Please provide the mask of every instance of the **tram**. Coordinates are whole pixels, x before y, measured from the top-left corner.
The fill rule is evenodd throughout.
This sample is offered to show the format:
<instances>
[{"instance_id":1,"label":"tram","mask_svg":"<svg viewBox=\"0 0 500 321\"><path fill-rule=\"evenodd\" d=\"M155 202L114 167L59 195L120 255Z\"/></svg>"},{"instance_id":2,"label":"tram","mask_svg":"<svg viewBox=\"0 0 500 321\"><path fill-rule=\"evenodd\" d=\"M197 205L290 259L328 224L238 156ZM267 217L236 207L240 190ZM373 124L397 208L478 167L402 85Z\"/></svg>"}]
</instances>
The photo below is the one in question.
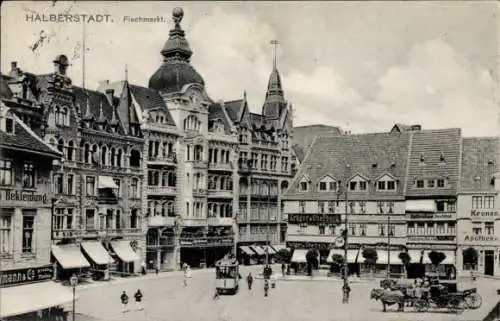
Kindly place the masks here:
<instances>
[{"instance_id":1,"label":"tram","mask_svg":"<svg viewBox=\"0 0 500 321\"><path fill-rule=\"evenodd\" d=\"M240 278L238 261L235 259L224 258L216 262L215 266L216 272L216 289L217 293L228 293L233 294L237 293L239 286L239 278Z\"/></svg>"}]
</instances>

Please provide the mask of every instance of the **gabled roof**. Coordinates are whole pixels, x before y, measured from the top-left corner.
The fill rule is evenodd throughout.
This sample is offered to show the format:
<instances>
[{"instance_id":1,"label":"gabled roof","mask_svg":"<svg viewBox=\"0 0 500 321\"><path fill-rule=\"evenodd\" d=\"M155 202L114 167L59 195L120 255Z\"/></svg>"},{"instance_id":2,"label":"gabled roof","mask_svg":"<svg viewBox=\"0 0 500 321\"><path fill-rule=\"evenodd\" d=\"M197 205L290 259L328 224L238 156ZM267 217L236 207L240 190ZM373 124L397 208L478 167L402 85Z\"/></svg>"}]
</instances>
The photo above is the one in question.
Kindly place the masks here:
<instances>
[{"instance_id":1,"label":"gabled roof","mask_svg":"<svg viewBox=\"0 0 500 321\"><path fill-rule=\"evenodd\" d=\"M409 125L398 123L397 123L392 127L391 132L401 132L408 131L421 130L421 125Z\"/></svg>"},{"instance_id":2,"label":"gabled roof","mask_svg":"<svg viewBox=\"0 0 500 321\"><path fill-rule=\"evenodd\" d=\"M168 125L175 126L175 123L163 99L157 91L152 89L147 88L135 85L129 84L130 91L132 95L142 110L148 110L150 109L159 108L163 110L166 116L166 122Z\"/></svg>"},{"instance_id":3,"label":"gabled roof","mask_svg":"<svg viewBox=\"0 0 500 321\"><path fill-rule=\"evenodd\" d=\"M310 125L306 126L301 126L292 128L294 132L293 135L293 143L299 146L304 149L307 149L317 135L322 134L335 134L339 135L342 134L342 130L338 127L334 126L320 125Z\"/></svg>"},{"instance_id":4,"label":"gabled roof","mask_svg":"<svg viewBox=\"0 0 500 321\"><path fill-rule=\"evenodd\" d=\"M224 132L227 136L231 134L231 124L223 109L223 108L220 103L214 103L209 106L209 113L208 117L209 123L218 119L219 119L223 122L224 128Z\"/></svg>"},{"instance_id":5,"label":"gabled roof","mask_svg":"<svg viewBox=\"0 0 500 321\"><path fill-rule=\"evenodd\" d=\"M243 108L243 104L244 100L242 99L238 99L240 100L236 100L225 102L224 103L224 107L229 117L233 123L237 123L240 121L241 113Z\"/></svg>"},{"instance_id":6,"label":"gabled roof","mask_svg":"<svg viewBox=\"0 0 500 321\"><path fill-rule=\"evenodd\" d=\"M317 136L314 140L296 174L296 178L286 193L284 197L288 199L325 199L333 197L318 192L317 186L306 192L298 191L298 179L304 175L309 174L314 185L326 175L332 176L345 183L356 174L360 174L369 180L367 193L353 193L349 197L353 199L387 199L404 198L404 190L410 140L410 133L393 134L389 133L372 133L368 134L347 135L325 134ZM374 180L382 174L388 172L399 181L396 192L385 192L375 191ZM376 168L372 165L376 163Z\"/></svg>"},{"instance_id":7,"label":"gabled roof","mask_svg":"<svg viewBox=\"0 0 500 321\"><path fill-rule=\"evenodd\" d=\"M493 190L494 186L491 185L491 181L495 174L500 169L499 162L499 138L485 137L479 138L463 138L462 145L463 152L462 155L462 163L461 180L460 184L461 190Z\"/></svg>"},{"instance_id":8,"label":"gabled roof","mask_svg":"<svg viewBox=\"0 0 500 321\"><path fill-rule=\"evenodd\" d=\"M416 131L411 131L412 137L412 142L408 178L407 197L413 197L426 196L426 197L450 195L455 195L457 190L459 178L461 147L461 130L457 128L443 129ZM429 179L431 178L445 178L447 181L447 188L417 188L413 181L420 179ZM444 156L444 163L441 159L441 155ZM423 155L424 161L420 162Z\"/></svg>"},{"instance_id":9,"label":"gabled roof","mask_svg":"<svg viewBox=\"0 0 500 321\"><path fill-rule=\"evenodd\" d=\"M46 156L57 158L62 157L62 154L53 147L46 143L38 136L12 112L9 117L13 118L15 123L14 134L9 134L0 130L0 148L20 150L27 152L37 152ZM3 106L1 107L6 109L8 108ZM1 101L0 104L4 104Z\"/></svg>"},{"instance_id":10,"label":"gabled roof","mask_svg":"<svg viewBox=\"0 0 500 321\"><path fill-rule=\"evenodd\" d=\"M293 150L299 162L302 162L305 156L305 149L297 144L294 144L292 147Z\"/></svg>"}]
</instances>

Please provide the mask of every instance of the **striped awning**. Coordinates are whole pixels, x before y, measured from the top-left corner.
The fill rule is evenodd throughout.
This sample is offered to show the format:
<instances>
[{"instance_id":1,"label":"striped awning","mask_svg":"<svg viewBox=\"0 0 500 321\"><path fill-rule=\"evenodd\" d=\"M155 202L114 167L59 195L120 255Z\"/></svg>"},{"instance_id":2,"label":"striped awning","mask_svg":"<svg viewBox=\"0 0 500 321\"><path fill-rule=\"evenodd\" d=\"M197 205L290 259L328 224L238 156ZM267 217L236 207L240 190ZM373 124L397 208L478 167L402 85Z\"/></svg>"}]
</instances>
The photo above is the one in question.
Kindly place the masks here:
<instances>
[{"instance_id":1,"label":"striped awning","mask_svg":"<svg viewBox=\"0 0 500 321\"><path fill-rule=\"evenodd\" d=\"M273 247L266 245L263 246L264 251L267 251L270 255L278 253L274 250L274 248Z\"/></svg>"},{"instance_id":2,"label":"striped awning","mask_svg":"<svg viewBox=\"0 0 500 321\"><path fill-rule=\"evenodd\" d=\"M263 248L257 245L254 245L250 246L251 249L259 255L264 255L266 254Z\"/></svg>"},{"instance_id":3,"label":"striped awning","mask_svg":"<svg viewBox=\"0 0 500 321\"><path fill-rule=\"evenodd\" d=\"M294 249L292 257L291 262L299 263L303 263L307 262L306 256L307 250L303 249Z\"/></svg>"},{"instance_id":4,"label":"striped awning","mask_svg":"<svg viewBox=\"0 0 500 321\"><path fill-rule=\"evenodd\" d=\"M333 255L337 254L342 256L343 258L345 253L343 249L335 248L337 249L331 249L327 258L327 262L332 263L333 261L332 259Z\"/></svg>"},{"instance_id":5,"label":"striped awning","mask_svg":"<svg viewBox=\"0 0 500 321\"><path fill-rule=\"evenodd\" d=\"M355 250L348 250L347 255L347 263L361 263L362 257L359 249ZM360 258L358 258L358 253L359 255Z\"/></svg>"},{"instance_id":6,"label":"striped awning","mask_svg":"<svg viewBox=\"0 0 500 321\"><path fill-rule=\"evenodd\" d=\"M252 256L256 254L247 246L240 246L239 248L246 254L250 256Z\"/></svg>"},{"instance_id":7,"label":"striped awning","mask_svg":"<svg viewBox=\"0 0 500 321\"><path fill-rule=\"evenodd\" d=\"M63 269L71 269L86 268L90 267L90 264L85 258L81 251L79 246L67 245L52 245L51 250L53 255L57 261L61 265Z\"/></svg>"}]
</instances>

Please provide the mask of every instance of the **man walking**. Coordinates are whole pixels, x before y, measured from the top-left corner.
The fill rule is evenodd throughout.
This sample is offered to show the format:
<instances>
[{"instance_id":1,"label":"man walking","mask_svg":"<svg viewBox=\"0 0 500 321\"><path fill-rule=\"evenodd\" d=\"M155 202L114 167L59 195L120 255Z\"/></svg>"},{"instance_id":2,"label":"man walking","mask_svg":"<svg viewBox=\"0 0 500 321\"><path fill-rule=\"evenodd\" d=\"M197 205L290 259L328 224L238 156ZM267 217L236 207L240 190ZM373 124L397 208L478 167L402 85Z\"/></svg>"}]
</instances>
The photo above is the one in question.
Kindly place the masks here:
<instances>
[{"instance_id":1,"label":"man walking","mask_svg":"<svg viewBox=\"0 0 500 321\"><path fill-rule=\"evenodd\" d=\"M138 289L134 296L136 303L138 312L143 310L142 303L143 294L141 293L140 289Z\"/></svg>"},{"instance_id":2,"label":"man walking","mask_svg":"<svg viewBox=\"0 0 500 321\"><path fill-rule=\"evenodd\" d=\"M123 313L124 313L128 311L127 308L129 298L127 294L126 295L126 291L123 291L120 297L122 305L123 305Z\"/></svg>"},{"instance_id":3,"label":"man walking","mask_svg":"<svg viewBox=\"0 0 500 321\"><path fill-rule=\"evenodd\" d=\"M251 290L252 288L253 278L250 272L247 277L247 279L248 289Z\"/></svg>"}]
</instances>

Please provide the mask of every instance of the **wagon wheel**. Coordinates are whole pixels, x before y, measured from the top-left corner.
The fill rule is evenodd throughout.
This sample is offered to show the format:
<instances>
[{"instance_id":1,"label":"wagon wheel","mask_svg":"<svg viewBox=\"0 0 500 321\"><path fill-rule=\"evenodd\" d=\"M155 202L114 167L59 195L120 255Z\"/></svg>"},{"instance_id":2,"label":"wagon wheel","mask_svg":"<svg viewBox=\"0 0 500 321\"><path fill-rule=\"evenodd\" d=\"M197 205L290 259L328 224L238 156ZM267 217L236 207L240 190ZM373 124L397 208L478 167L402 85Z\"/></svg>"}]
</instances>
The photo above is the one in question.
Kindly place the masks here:
<instances>
[{"instance_id":1,"label":"wagon wheel","mask_svg":"<svg viewBox=\"0 0 500 321\"><path fill-rule=\"evenodd\" d=\"M450 312L455 312L453 313L461 314L464 310L464 302L462 299L458 298L451 298L448 304L448 308Z\"/></svg>"},{"instance_id":2,"label":"wagon wheel","mask_svg":"<svg viewBox=\"0 0 500 321\"><path fill-rule=\"evenodd\" d=\"M420 299L418 299L414 301L414 305L415 309L419 312L426 312L429 308L429 304L426 300Z\"/></svg>"},{"instance_id":3,"label":"wagon wheel","mask_svg":"<svg viewBox=\"0 0 500 321\"><path fill-rule=\"evenodd\" d=\"M482 297L477 293L473 293L465 297L465 304L468 309L476 309L480 307L482 303Z\"/></svg>"}]
</instances>

